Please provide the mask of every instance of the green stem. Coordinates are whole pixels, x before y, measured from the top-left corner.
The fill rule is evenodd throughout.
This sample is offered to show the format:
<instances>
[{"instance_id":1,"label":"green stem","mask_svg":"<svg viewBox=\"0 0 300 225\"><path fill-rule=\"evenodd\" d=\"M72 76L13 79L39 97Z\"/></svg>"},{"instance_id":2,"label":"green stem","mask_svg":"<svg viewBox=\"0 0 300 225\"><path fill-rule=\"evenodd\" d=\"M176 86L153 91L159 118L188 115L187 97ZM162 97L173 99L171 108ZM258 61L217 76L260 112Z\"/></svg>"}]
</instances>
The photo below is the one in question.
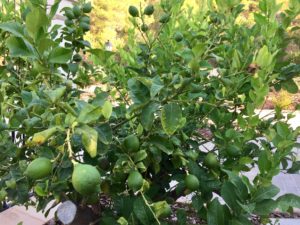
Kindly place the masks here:
<instances>
[{"instance_id":1,"label":"green stem","mask_svg":"<svg viewBox=\"0 0 300 225\"><path fill-rule=\"evenodd\" d=\"M147 207L149 208L155 219L157 224L160 225L161 225L161 224L155 214L148 202L143 193L141 191L141 195Z\"/></svg>"}]
</instances>

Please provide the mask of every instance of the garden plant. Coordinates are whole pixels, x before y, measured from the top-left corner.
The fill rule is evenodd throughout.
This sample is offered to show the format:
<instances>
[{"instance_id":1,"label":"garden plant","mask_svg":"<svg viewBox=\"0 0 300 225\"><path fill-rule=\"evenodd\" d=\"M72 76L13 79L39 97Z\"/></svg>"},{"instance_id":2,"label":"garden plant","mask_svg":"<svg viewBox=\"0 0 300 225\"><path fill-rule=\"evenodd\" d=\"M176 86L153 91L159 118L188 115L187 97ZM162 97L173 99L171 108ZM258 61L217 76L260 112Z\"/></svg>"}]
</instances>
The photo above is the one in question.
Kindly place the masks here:
<instances>
[{"instance_id":1,"label":"garden plant","mask_svg":"<svg viewBox=\"0 0 300 225\"><path fill-rule=\"evenodd\" d=\"M90 208L97 217L94 224L148 225L157 224L189 224L191 215L200 223L211 225L252 225L251 218L256 215L262 225L269 223L269 214L276 209L292 213L294 207L300 208L300 197L292 194L276 197L280 190L272 184L272 178L281 172L296 173L300 168L300 162L293 151L300 130L290 128L288 121L293 115L284 116L279 106L267 117L261 119L259 115L270 89L282 90L297 94L298 88L293 79L300 75L300 66L287 60L286 48L291 40L291 34L299 28L294 22L300 12L300 0L291 0L288 8L284 12L275 0L260 0L254 16L254 24L246 26L237 22L244 9L240 0L213 0L199 1L199 9L182 8L183 0L162 0L160 5L146 5L128 6L128 15L132 23L125 46L113 52L93 48L83 37L90 29L91 2L81 2L61 10L66 17L64 25L53 25L53 18L58 12L59 0L48 10L45 0L27 0L12 14L12 4L5 4L0 15L1 44L0 94L0 202L7 202L13 205L33 205L47 215L52 208L68 200L81 209ZM94 82L102 83L88 100L82 100L82 88ZM175 207L177 198L190 196L189 210L182 206ZM155 22L155 29L146 20L157 12L161 16ZM255 168L259 172L251 181L245 174Z\"/></svg>"}]
</instances>

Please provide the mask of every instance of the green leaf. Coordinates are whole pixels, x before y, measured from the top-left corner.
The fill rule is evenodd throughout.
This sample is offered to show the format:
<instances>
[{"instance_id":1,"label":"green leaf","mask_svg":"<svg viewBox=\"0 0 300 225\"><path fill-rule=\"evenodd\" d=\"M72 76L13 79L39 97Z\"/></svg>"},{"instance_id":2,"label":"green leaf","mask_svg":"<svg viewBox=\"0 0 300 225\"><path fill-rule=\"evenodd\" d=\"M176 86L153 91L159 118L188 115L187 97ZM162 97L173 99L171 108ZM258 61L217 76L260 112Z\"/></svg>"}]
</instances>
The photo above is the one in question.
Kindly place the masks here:
<instances>
[{"instance_id":1,"label":"green leaf","mask_svg":"<svg viewBox=\"0 0 300 225\"><path fill-rule=\"evenodd\" d=\"M149 142L156 146L159 149L169 155L173 153L174 149L174 147L172 143L171 144L170 140L164 137L158 136L154 136L150 138Z\"/></svg>"},{"instance_id":2,"label":"green leaf","mask_svg":"<svg viewBox=\"0 0 300 225\"><path fill-rule=\"evenodd\" d=\"M132 78L128 80L129 94L131 98L135 104L146 104L150 99L150 92L147 86L146 86L141 82L133 78Z\"/></svg>"},{"instance_id":3,"label":"green leaf","mask_svg":"<svg viewBox=\"0 0 300 225\"><path fill-rule=\"evenodd\" d=\"M16 22L4 22L6 23L1 23L0 25L0 29L1 29L5 31L9 32L15 36L18 37L24 37L24 31L23 27L20 23Z\"/></svg>"},{"instance_id":4,"label":"green leaf","mask_svg":"<svg viewBox=\"0 0 300 225\"><path fill-rule=\"evenodd\" d=\"M282 196L281 196L276 200L278 204L277 206L281 211L285 212L290 208L288 207L300 208L300 197L296 195L292 194L286 194Z\"/></svg>"},{"instance_id":5,"label":"green leaf","mask_svg":"<svg viewBox=\"0 0 300 225\"><path fill-rule=\"evenodd\" d=\"M109 119L112 113L112 104L108 101L107 101L103 104L102 109L102 113L105 118L105 119Z\"/></svg>"},{"instance_id":6,"label":"green leaf","mask_svg":"<svg viewBox=\"0 0 300 225\"><path fill-rule=\"evenodd\" d=\"M70 49L65 48L61 47L55 47L50 53L48 58L50 63L64 64L68 62L71 59L72 55L72 50Z\"/></svg>"},{"instance_id":7,"label":"green leaf","mask_svg":"<svg viewBox=\"0 0 300 225\"><path fill-rule=\"evenodd\" d=\"M142 151L137 151L139 152L135 153L134 158L134 162L139 162L147 158L147 152L144 150L140 150Z\"/></svg>"},{"instance_id":8,"label":"green leaf","mask_svg":"<svg viewBox=\"0 0 300 225\"><path fill-rule=\"evenodd\" d=\"M58 101L65 93L66 89L66 87L62 87L55 89L56 90L45 91L46 95L48 96L52 103L54 103Z\"/></svg>"},{"instance_id":9,"label":"green leaf","mask_svg":"<svg viewBox=\"0 0 300 225\"><path fill-rule=\"evenodd\" d=\"M99 136L100 141L105 144L107 144L111 143L112 139L112 130L108 123L104 123L106 124L102 124L94 129L98 130L97 131Z\"/></svg>"},{"instance_id":10,"label":"green leaf","mask_svg":"<svg viewBox=\"0 0 300 225\"><path fill-rule=\"evenodd\" d=\"M258 165L259 169L262 174L266 173L270 170L272 166L272 162L269 160L268 156L268 152L265 150L263 150L259 155L258 161Z\"/></svg>"},{"instance_id":11,"label":"green leaf","mask_svg":"<svg viewBox=\"0 0 300 225\"><path fill-rule=\"evenodd\" d=\"M47 196L48 193L44 191L42 187L38 184L35 186L34 187L34 191L38 196L43 197Z\"/></svg>"},{"instance_id":12,"label":"green leaf","mask_svg":"<svg viewBox=\"0 0 300 225\"><path fill-rule=\"evenodd\" d=\"M149 208L145 203L142 197L138 197L134 202L133 211L136 216L141 223L141 224L146 225L152 225L154 220L154 217L151 212Z\"/></svg>"},{"instance_id":13,"label":"green leaf","mask_svg":"<svg viewBox=\"0 0 300 225\"><path fill-rule=\"evenodd\" d=\"M271 185L267 187L261 187L255 192L253 196L253 200L254 202L258 202L264 200L270 199L274 197L279 193L280 189L274 185Z\"/></svg>"},{"instance_id":14,"label":"green leaf","mask_svg":"<svg viewBox=\"0 0 300 225\"><path fill-rule=\"evenodd\" d=\"M255 214L259 215L263 215L267 216L268 215L272 212L277 208L277 202L272 199L268 199L257 203L256 204L255 211L254 209Z\"/></svg>"},{"instance_id":15,"label":"green leaf","mask_svg":"<svg viewBox=\"0 0 300 225\"><path fill-rule=\"evenodd\" d=\"M259 51L255 61L256 61L257 65L262 68L269 68L271 65L273 61L273 57L270 53L267 46L263 46Z\"/></svg>"},{"instance_id":16,"label":"green leaf","mask_svg":"<svg viewBox=\"0 0 300 225\"><path fill-rule=\"evenodd\" d=\"M40 7L34 7L36 8L32 8L30 12L27 14L26 19L26 27L28 32L31 37L35 40L36 38L39 34L41 28L46 27L46 26L48 23L48 18L46 14L46 11Z\"/></svg>"},{"instance_id":17,"label":"green leaf","mask_svg":"<svg viewBox=\"0 0 300 225\"><path fill-rule=\"evenodd\" d=\"M157 76L152 79L152 83L150 91L150 94L152 98L159 93L161 89L163 89L164 86L162 81L159 76Z\"/></svg>"},{"instance_id":18,"label":"green leaf","mask_svg":"<svg viewBox=\"0 0 300 225\"><path fill-rule=\"evenodd\" d=\"M283 81L281 84L282 88L292 94L297 94L299 89L297 85L293 79L289 79L291 80Z\"/></svg>"},{"instance_id":19,"label":"green leaf","mask_svg":"<svg viewBox=\"0 0 300 225\"><path fill-rule=\"evenodd\" d=\"M236 189L234 185L233 184L229 182L225 182L222 187L221 191L221 195L222 197L230 208L236 213L239 213L241 208L240 207L237 202L239 201L239 199L236 193Z\"/></svg>"},{"instance_id":20,"label":"green leaf","mask_svg":"<svg viewBox=\"0 0 300 225\"><path fill-rule=\"evenodd\" d=\"M151 102L151 103L147 105L147 106L143 108L140 118L141 119L141 123L142 125L145 130L150 130L153 124L154 120L154 114L157 110L159 106L159 104Z\"/></svg>"},{"instance_id":21,"label":"green leaf","mask_svg":"<svg viewBox=\"0 0 300 225\"><path fill-rule=\"evenodd\" d=\"M86 104L86 106L81 110L79 115L77 119L78 122L80 123L84 123L86 124L97 121L100 117L102 114L102 108L100 107L96 107L90 104Z\"/></svg>"},{"instance_id":22,"label":"green leaf","mask_svg":"<svg viewBox=\"0 0 300 225\"><path fill-rule=\"evenodd\" d=\"M208 225L227 225L230 218L230 217L228 214L228 210L226 207L226 205L221 205L218 200L218 199L215 198L208 206L207 219L207 221Z\"/></svg>"},{"instance_id":23,"label":"green leaf","mask_svg":"<svg viewBox=\"0 0 300 225\"><path fill-rule=\"evenodd\" d=\"M97 148L98 134L96 130L86 125L82 125L84 126L78 127L75 132L83 136L81 136L82 143L84 146L86 150L92 158L96 157L97 153Z\"/></svg>"},{"instance_id":24,"label":"green leaf","mask_svg":"<svg viewBox=\"0 0 300 225\"><path fill-rule=\"evenodd\" d=\"M9 48L9 52L11 57L25 57L36 58L36 53L32 45L25 40L21 38L17 37L9 37L6 41L7 47Z\"/></svg>"},{"instance_id":25,"label":"green leaf","mask_svg":"<svg viewBox=\"0 0 300 225\"><path fill-rule=\"evenodd\" d=\"M181 127L182 125L182 112L181 108L178 104L174 103L169 103L163 107L161 114L161 122L164 130L166 134L171 135L175 133L177 129Z\"/></svg>"}]
</instances>

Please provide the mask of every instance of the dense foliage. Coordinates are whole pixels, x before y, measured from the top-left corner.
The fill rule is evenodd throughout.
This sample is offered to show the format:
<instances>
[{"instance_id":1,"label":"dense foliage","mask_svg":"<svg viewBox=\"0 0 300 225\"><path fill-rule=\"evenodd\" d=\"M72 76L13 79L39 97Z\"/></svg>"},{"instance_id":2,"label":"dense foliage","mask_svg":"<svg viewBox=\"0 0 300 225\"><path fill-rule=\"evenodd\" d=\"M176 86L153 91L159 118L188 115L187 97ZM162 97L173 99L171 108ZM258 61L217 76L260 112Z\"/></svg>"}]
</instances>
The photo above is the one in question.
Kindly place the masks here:
<instances>
[{"instance_id":1,"label":"dense foliage","mask_svg":"<svg viewBox=\"0 0 300 225\"><path fill-rule=\"evenodd\" d=\"M169 214L177 213L178 224L186 224L186 211L180 210L174 211L171 206L177 198L193 193L191 207L199 218L211 225L250 225L251 214L259 216L261 223L266 225L269 213L276 208L289 212L294 207L300 207L300 197L289 194L276 198L280 190L272 184L272 178L281 171L292 173L297 172L300 164L292 151L299 131L291 129L287 122L292 115L284 117L279 106L267 118L259 118L259 112L271 88L283 89L294 94L299 89L293 80L300 73L300 66L286 61L287 30L297 30L292 21L300 12L300 0L291 0L289 8L279 14L280 7L275 0L260 0L258 11L254 14L255 24L250 27L243 26L235 21L244 8L239 0L208 0L197 14L182 9L183 0L162 1L160 6L129 6L129 15L135 31L130 33L126 46L114 53L92 48L83 37L90 27L88 14L91 8L88 2L63 9L66 19L64 26L51 25L52 18L56 13L59 0L47 12L45 0L30 0L21 7L20 15L14 18L5 13L1 14L1 53L4 59L0 72L0 152L0 201L10 201L14 204L36 205L38 210L44 210L48 203L55 199L54 206L69 199L82 208L91 207L96 208L101 224L171 224ZM102 86L95 89L94 97L84 102L80 97L80 88L95 79L101 81ZM157 11L161 12L156 22L159 29L148 26L146 18L151 17ZM253 169L259 170L253 181L243 174ZM111 204L101 204L101 198L109 199ZM35 198L30 198L32 192Z\"/></svg>"}]
</instances>

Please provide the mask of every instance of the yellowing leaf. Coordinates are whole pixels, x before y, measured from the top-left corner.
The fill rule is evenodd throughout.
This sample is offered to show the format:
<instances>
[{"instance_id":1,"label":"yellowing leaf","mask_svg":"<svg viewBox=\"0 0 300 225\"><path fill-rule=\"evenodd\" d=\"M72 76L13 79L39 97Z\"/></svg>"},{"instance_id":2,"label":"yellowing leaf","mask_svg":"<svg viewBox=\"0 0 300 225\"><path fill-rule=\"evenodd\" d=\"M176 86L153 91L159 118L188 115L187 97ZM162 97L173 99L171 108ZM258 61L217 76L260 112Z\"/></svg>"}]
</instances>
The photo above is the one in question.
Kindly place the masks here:
<instances>
[{"instance_id":1,"label":"yellowing leaf","mask_svg":"<svg viewBox=\"0 0 300 225\"><path fill-rule=\"evenodd\" d=\"M81 127L76 129L76 132L82 135L81 138L83 146L84 144L85 149L93 159L97 154L97 146L98 134L96 130L86 125L85 125Z\"/></svg>"},{"instance_id":2,"label":"yellowing leaf","mask_svg":"<svg viewBox=\"0 0 300 225\"><path fill-rule=\"evenodd\" d=\"M50 137L54 135L54 133L58 131L59 129L59 127L55 126L57 127L53 127L48 129L41 132L35 133L31 142L32 144L36 145L40 145L46 142Z\"/></svg>"},{"instance_id":3,"label":"yellowing leaf","mask_svg":"<svg viewBox=\"0 0 300 225\"><path fill-rule=\"evenodd\" d=\"M112 113L112 104L108 101L106 101L102 107L102 113L105 118L105 119L109 119Z\"/></svg>"}]
</instances>

